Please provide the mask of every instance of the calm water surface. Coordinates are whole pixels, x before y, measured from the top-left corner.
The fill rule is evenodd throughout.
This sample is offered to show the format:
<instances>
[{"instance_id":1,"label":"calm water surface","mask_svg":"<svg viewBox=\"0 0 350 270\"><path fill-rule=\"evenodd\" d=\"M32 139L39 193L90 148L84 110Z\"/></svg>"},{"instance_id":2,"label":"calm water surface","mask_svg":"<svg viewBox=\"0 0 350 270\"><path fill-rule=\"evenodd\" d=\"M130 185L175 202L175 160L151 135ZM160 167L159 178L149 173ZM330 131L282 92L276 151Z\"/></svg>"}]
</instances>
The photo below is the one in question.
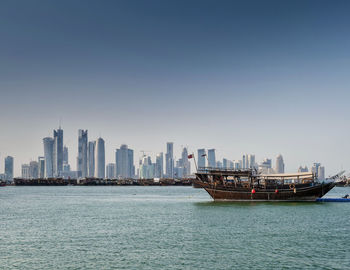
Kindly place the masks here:
<instances>
[{"instance_id":1,"label":"calm water surface","mask_svg":"<svg viewBox=\"0 0 350 270\"><path fill-rule=\"evenodd\" d=\"M0 187L0 269L350 269L350 203L213 203L205 191L188 187L81 187L70 186L66 187ZM336 197L350 192L350 188L336 188L328 195Z\"/></svg>"}]
</instances>

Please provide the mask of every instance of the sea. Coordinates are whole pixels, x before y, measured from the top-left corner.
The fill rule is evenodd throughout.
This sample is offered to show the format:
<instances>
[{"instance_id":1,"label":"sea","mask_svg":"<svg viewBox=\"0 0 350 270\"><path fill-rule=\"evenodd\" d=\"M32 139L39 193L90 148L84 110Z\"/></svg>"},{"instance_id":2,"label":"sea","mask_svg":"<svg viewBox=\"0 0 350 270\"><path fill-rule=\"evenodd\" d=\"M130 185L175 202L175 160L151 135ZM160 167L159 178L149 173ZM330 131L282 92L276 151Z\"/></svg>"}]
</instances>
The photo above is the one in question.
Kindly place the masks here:
<instances>
[{"instance_id":1,"label":"sea","mask_svg":"<svg viewBox=\"0 0 350 270\"><path fill-rule=\"evenodd\" d=\"M266 203L262 202L232 203L213 202L209 195L203 190L190 187L110 186L20 187L9 186L0 188L0 269L170 269L350 269L350 203L306 203L280 202ZM350 193L350 187L336 187L326 196L339 197Z\"/></svg>"}]
</instances>

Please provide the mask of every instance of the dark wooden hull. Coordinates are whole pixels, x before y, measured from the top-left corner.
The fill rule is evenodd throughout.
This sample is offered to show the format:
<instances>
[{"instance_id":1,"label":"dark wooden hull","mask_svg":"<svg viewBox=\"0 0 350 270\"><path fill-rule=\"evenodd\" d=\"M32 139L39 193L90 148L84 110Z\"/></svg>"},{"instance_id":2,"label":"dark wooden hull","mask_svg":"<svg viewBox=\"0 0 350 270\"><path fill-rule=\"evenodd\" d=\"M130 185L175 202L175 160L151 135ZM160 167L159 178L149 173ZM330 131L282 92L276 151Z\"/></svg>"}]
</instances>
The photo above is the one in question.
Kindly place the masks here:
<instances>
[{"instance_id":1,"label":"dark wooden hull","mask_svg":"<svg viewBox=\"0 0 350 270\"><path fill-rule=\"evenodd\" d=\"M282 189L277 192L274 190L256 189L254 194L251 190L243 189L237 190L233 188L220 187L216 187L207 183L197 180L195 185L203 187L215 201L316 201L317 198L321 198L323 196L335 186L335 183L317 184L312 186L302 187L294 189Z\"/></svg>"}]
</instances>

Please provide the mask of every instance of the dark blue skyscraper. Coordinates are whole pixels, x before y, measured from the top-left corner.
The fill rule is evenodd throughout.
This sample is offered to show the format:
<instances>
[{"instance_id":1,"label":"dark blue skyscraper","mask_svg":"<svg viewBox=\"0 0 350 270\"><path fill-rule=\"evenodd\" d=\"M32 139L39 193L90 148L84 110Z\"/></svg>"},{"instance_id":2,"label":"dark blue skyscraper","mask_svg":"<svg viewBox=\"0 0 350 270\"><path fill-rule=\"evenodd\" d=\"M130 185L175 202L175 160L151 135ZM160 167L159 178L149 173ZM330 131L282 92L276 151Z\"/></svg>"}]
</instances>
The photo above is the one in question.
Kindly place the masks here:
<instances>
[{"instance_id":1,"label":"dark blue skyscraper","mask_svg":"<svg viewBox=\"0 0 350 270\"><path fill-rule=\"evenodd\" d=\"M78 150L77 165L78 177L87 177L88 175L88 158L87 160L88 154L88 146L87 148L88 142L88 132L89 131L80 129L78 132Z\"/></svg>"},{"instance_id":2,"label":"dark blue skyscraper","mask_svg":"<svg viewBox=\"0 0 350 270\"><path fill-rule=\"evenodd\" d=\"M53 175L56 177L61 176L61 174L63 170L63 131L60 126L60 128L56 130L54 130L54 137L53 156Z\"/></svg>"}]
</instances>

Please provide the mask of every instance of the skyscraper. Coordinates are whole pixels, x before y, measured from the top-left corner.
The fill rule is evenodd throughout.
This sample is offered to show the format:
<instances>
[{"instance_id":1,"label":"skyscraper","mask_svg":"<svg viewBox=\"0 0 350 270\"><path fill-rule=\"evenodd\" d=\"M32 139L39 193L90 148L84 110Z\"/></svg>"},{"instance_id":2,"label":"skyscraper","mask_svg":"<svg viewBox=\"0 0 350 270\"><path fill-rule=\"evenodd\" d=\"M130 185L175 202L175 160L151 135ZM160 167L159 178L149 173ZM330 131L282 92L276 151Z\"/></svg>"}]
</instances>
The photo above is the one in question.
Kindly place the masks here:
<instances>
[{"instance_id":1,"label":"skyscraper","mask_svg":"<svg viewBox=\"0 0 350 270\"><path fill-rule=\"evenodd\" d=\"M248 155L247 156L247 168L252 169L257 167L256 164L255 159L255 155L251 154L250 154Z\"/></svg>"},{"instance_id":2,"label":"skyscraper","mask_svg":"<svg viewBox=\"0 0 350 270\"><path fill-rule=\"evenodd\" d=\"M205 167L206 163L206 159L205 155L206 155L205 149L199 149L197 150L198 162L198 168Z\"/></svg>"},{"instance_id":3,"label":"skyscraper","mask_svg":"<svg viewBox=\"0 0 350 270\"><path fill-rule=\"evenodd\" d=\"M45 158L43 157L38 157L38 177L41 178L45 178Z\"/></svg>"},{"instance_id":4,"label":"skyscraper","mask_svg":"<svg viewBox=\"0 0 350 270\"><path fill-rule=\"evenodd\" d=\"M247 156L245 153L242 157L242 169L246 169L247 167Z\"/></svg>"},{"instance_id":5,"label":"skyscraper","mask_svg":"<svg viewBox=\"0 0 350 270\"><path fill-rule=\"evenodd\" d=\"M88 177L92 177L97 176L95 173L95 153L96 141L90 141L88 144Z\"/></svg>"},{"instance_id":6,"label":"skyscraper","mask_svg":"<svg viewBox=\"0 0 350 270\"><path fill-rule=\"evenodd\" d=\"M308 172L308 167L306 166L302 167L304 166L299 166L298 171L299 172Z\"/></svg>"},{"instance_id":7,"label":"skyscraper","mask_svg":"<svg viewBox=\"0 0 350 270\"><path fill-rule=\"evenodd\" d=\"M5 172L4 170L6 180L8 181L12 181L13 180L14 164L14 160L12 156L7 156L5 159Z\"/></svg>"},{"instance_id":8,"label":"skyscraper","mask_svg":"<svg viewBox=\"0 0 350 270\"><path fill-rule=\"evenodd\" d=\"M56 130L54 130L54 137L53 156L53 175L56 177L61 176L61 175L63 168L63 130L60 128Z\"/></svg>"},{"instance_id":9,"label":"skyscraper","mask_svg":"<svg viewBox=\"0 0 350 270\"><path fill-rule=\"evenodd\" d=\"M133 178L134 176L134 163L133 150L129 149L127 145L123 144L124 145L121 145L120 149L116 149L116 177L120 179Z\"/></svg>"},{"instance_id":10,"label":"skyscraper","mask_svg":"<svg viewBox=\"0 0 350 270\"><path fill-rule=\"evenodd\" d=\"M69 163L68 148L69 147L64 146L63 151L63 164L67 164Z\"/></svg>"},{"instance_id":11,"label":"skyscraper","mask_svg":"<svg viewBox=\"0 0 350 270\"><path fill-rule=\"evenodd\" d=\"M164 164L163 157L163 153L161 152L162 153L158 153L156 157L155 173L155 177L159 178L163 178L164 168L163 170L164 165L162 164Z\"/></svg>"},{"instance_id":12,"label":"skyscraper","mask_svg":"<svg viewBox=\"0 0 350 270\"><path fill-rule=\"evenodd\" d=\"M318 180L325 180L325 167L323 166L319 166L318 169Z\"/></svg>"},{"instance_id":13,"label":"skyscraper","mask_svg":"<svg viewBox=\"0 0 350 270\"><path fill-rule=\"evenodd\" d=\"M50 137L47 137L43 139L44 148L45 166L45 177L48 178L53 177L53 153L54 143L54 139Z\"/></svg>"},{"instance_id":14,"label":"skyscraper","mask_svg":"<svg viewBox=\"0 0 350 270\"><path fill-rule=\"evenodd\" d=\"M88 140L88 132L89 131L80 129L78 132L78 150L77 165L78 177L83 177L83 178L88 176L87 152L88 152L87 146Z\"/></svg>"},{"instance_id":15,"label":"skyscraper","mask_svg":"<svg viewBox=\"0 0 350 270\"><path fill-rule=\"evenodd\" d=\"M29 179L30 177L30 166L27 164L22 164L21 170L22 172L22 178L25 179Z\"/></svg>"},{"instance_id":16,"label":"skyscraper","mask_svg":"<svg viewBox=\"0 0 350 270\"><path fill-rule=\"evenodd\" d=\"M101 138L98 138L96 142L95 153L95 177L100 178L105 178L105 144L104 140L100 137Z\"/></svg>"},{"instance_id":17,"label":"skyscraper","mask_svg":"<svg viewBox=\"0 0 350 270\"><path fill-rule=\"evenodd\" d=\"M216 160L215 153L215 149L209 149L208 152L208 164L209 162L208 166L211 167L216 167Z\"/></svg>"},{"instance_id":18,"label":"skyscraper","mask_svg":"<svg viewBox=\"0 0 350 270\"><path fill-rule=\"evenodd\" d=\"M154 163L152 163L151 158L148 156L143 156L140 166L139 172L140 174L140 179L149 179L154 178Z\"/></svg>"},{"instance_id":19,"label":"skyscraper","mask_svg":"<svg viewBox=\"0 0 350 270\"><path fill-rule=\"evenodd\" d=\"M173 142L167 142L167 150L165 158L166 158L166 176L169 178L174 178L174 166L173 149Z\"/></svg>"},{"instance_id":20,"label":"skyscraper","mask_svg":"<svg viewBox=\"0 0 350 270\"><path fill-rule=\"evenodd\" d=\"M191 165L188 159L188 151L186 147L184 147L182 151L182 155L180 156L182 156L181 161L181 167L183 167L183 175L184 177L190 175L191 173L191 169L190 165Z\"/></svg>"},{"instance_id":21,"label":"skyscraper","mask_svg":"<svg viewBox=\"0 0 350 270\"><path fill-rule=\"evenodd\" d=\"M284 173L285 169L285 167L282 155L280 153L276 158L276 173Z\"/></svg>"},{"instance_id":22,"label":"skyscraper","mask_svg":"<svg viewBox=\"0 0 350 270\"><path fill-rule=\"evenodd\" d=\"M37 161L31 161L29 165L29 178L33 179L37 179L39 175L39 165Z\"/></svg>"},{"instance_id":23,"label":"skyscraper","mask_svg":"<svg viewBox=\"0 0 350 270\"><path fill-rule=\"evenodd\" d=\"M106 170L106 178L109 179L114 179L116 178L115 175L116 168L114 163L109 163L108 165L107 163Z\"/></svg>"}]
</instances>

